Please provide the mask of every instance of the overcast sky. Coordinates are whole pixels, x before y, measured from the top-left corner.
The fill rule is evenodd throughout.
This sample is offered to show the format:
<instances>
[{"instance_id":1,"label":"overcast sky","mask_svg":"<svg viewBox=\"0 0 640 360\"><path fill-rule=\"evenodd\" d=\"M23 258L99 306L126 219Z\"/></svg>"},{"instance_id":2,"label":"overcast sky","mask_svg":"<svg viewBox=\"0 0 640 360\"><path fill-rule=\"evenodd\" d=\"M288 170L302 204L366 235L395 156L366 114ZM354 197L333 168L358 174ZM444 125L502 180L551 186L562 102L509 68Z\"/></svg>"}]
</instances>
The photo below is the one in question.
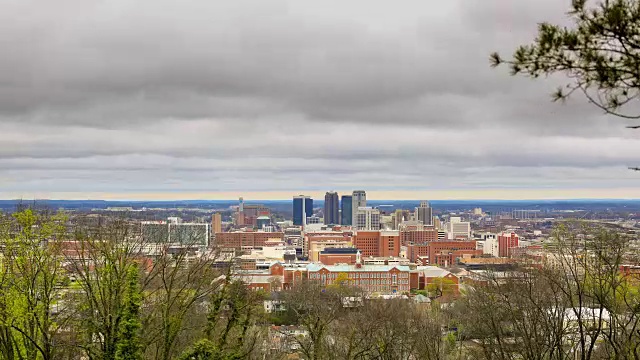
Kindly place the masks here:
<instances>
[{"instance_id":1,"label":"overcast sky","mask_svg":"<svg viewBox=\"0 0 640 360\"><path fill-rule=\"evenodd\" d=\"M558 79L535 81L510 77L507 69L490 69L487 55L496 50L508 56L517 45L532 41L538 21L563 22L570 0L449 0L445 1L329 0L230 0L100 0L3 0L0 9L0 198L216 199L225 198L287 198L298 193L320 194L327 190L366 189L372 198L509 198L640 197L640 174L626 169L640 163L640 133L624 129L628 122L605 116L578 97L563 105L549 102Z\"/></svg>"}]
</instances>

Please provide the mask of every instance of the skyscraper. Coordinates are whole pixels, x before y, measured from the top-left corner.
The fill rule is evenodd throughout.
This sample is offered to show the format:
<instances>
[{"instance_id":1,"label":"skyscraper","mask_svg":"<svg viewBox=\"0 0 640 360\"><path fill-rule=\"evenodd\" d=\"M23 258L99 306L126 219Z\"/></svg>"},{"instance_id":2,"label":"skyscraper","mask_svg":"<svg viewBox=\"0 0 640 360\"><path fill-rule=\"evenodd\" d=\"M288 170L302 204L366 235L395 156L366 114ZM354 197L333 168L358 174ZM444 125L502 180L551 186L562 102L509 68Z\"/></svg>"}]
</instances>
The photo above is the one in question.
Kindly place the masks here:
<instances>
[{"instance_id":1,"label":"skyscraper","mask_svg":"<svg viewBox=\"0 0 640 360\"><path fill-rule=\"evenodd\" d=\"M212 216L212 232L215 236L216 233L221 233L222 231L222 221L221 214L219 213L214 213Z\"/></svg>"},{"instance_id":2,"label":"skyscraper","mask_svg":"<svg viewBox=\"0 0 640 360\"><path fill-rule=\"evenodd\" d=\"M358 224L357 223L357 219L358 209L361 207L366 207L366 192L363 190L355 190L352 194L353 198L352 199L352 225Z\"/></svg>"},{"instance_id":3,"label":"skyscraper","mask_svg":"<svg viewBox=\"0 0 640 360\"><path fill-rule=\"evenodd\" d=\"M301 226L306 225L306 218L313 216L313 200L308 196L300 195L293 198L293 221L294 225Z\"/></svg>"},{"instance_id":4,"label":"skyscraper","mask_svg":"<svg viewBox=\"0 0 640 360\"><path fill-rule=\"evenodd\" d=\"M343 195L341 201L341 225L349 226L353 224L352 219L353 221L353 197L350 195Z\"/></svg>"},{"instance_id":5,"label":"skyscraper","mask_svg":"<svg viewBox=\"0 0 640 360\"><path fill-rule=\"evenodd\" d=\"M429 226L433 225L433 216L432 209L429 205L428 201L421 201L419 206L416 210L416 220L421 221L424 225L428 225Z\"/></svg>"},{"instance_id":6,"label":"skyscraper","mask_svg":"<svg viewBox=\"0 0 640 360\"><path fill-rule=\"evenodd\" d=\"M324 213L324 223L327 225L332 224L330 225L335 225L340 223L339 209L339 198L337 192L328 192L325 194Z\"/></svg>"}]
</instances>

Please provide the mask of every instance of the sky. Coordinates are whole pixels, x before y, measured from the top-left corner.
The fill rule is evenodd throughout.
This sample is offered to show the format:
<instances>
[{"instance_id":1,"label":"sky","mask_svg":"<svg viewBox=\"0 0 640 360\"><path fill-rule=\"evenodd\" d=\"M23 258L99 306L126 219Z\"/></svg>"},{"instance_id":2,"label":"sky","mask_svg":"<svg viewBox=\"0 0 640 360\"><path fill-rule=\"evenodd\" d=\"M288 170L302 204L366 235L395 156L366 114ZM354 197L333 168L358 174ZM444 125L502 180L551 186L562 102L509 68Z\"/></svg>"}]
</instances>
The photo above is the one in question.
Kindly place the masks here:
<instances>
[{"instance_id":1,"label":"sky","mask_svg":"<svg viewBox=\"0 0 640 360\"><path fill-rule=\"evenodd\" d=\"M230 1L174 0L3 0L0 11L0 198L115 199L285 199L298 194L320 196L329 189L341 192L363 189L377 199L528 199L561 198L640 198L640 173L626 169L640 164L640 132L624 129L632 122L607 116L578 96L562 104L550 102L550 95L563 78L533 80L509 76L507 68L491 69L488 58L493 50L508 57L518 45L533 41L538 22L567 23L568 0L450 0L444 1L320 0L236 0Z\"/></svg>"}]
</instances>

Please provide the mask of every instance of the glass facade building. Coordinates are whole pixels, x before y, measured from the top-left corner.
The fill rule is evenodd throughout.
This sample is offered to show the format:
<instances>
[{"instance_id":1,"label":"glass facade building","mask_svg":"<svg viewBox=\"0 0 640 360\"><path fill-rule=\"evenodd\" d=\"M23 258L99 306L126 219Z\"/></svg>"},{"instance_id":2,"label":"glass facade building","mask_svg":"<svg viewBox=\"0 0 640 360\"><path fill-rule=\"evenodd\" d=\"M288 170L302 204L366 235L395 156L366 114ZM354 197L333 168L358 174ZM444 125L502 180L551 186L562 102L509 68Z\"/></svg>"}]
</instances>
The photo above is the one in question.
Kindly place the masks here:
<instances>
[{"instance_id":1,"label":"glass facade building","mask_svg":"<svg viewBox=\"0 0 640 360\"><path fill-rule=\"evenodd\" d=\"M341 224L349 226L352 225L352 220L353 206L352 208L353 197L350 195L343 195L341 199Z\"/></svg>"},{"instance_id":2,"label":"glass facade building","mask_svg":"<svg viewBox=\"0 0 640 360\"><path fill-rule=\"evenodd\" d=\"M340 224L339 203L339 198L337 192L327 192L325 196L324 209L324 224L329 225L335 225Z\"/></svg>"},{"instance_id":3,"label":"glass facade building","mask_svg":"<svg viewBox=\"0 0 640 360\"><path fill-rule=\"evenodd\" d=\"M303 219L313 216L313 201L310 197L301 195L293 198L293 224L299 226L303 226Z\"/></svg>"}]
</instances>

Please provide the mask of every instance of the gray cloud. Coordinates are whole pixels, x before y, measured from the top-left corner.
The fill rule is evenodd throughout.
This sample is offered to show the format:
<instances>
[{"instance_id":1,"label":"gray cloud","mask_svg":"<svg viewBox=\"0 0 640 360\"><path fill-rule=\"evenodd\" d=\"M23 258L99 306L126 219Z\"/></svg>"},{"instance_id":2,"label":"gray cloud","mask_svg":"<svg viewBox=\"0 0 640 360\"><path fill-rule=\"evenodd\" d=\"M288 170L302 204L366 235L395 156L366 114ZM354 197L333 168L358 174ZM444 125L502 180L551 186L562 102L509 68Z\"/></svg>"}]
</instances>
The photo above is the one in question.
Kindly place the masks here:
<instances>
[{"instance_id":1,"label":"gray cloud","mask_svg":"<svg viewBox=\"0 0 640 360\"><path fill-rule=\"evenodd\" d=\"M495 50L510 52L519 44L533 39L537 21L566 22L567 1L464 1L460 0L429 4L422 1L405 1L401 4L379 1L257 1L209 2L64 0L56 2L13 0L0 5L0 45L4 50L0 62L0 184L5 194L26 195L37 192L158 192L184 190L221 191L346 188L393 189L553 188L582 187L612 188L636 185L637 177L623 169L635 163L640 147L636 134L624 129L625 121L606 117L577 97L563 105L550 103L549 94L562 78L536 82L508 76L506 69L489 69L488 54Z\"/></svg>"}]
</instances>

